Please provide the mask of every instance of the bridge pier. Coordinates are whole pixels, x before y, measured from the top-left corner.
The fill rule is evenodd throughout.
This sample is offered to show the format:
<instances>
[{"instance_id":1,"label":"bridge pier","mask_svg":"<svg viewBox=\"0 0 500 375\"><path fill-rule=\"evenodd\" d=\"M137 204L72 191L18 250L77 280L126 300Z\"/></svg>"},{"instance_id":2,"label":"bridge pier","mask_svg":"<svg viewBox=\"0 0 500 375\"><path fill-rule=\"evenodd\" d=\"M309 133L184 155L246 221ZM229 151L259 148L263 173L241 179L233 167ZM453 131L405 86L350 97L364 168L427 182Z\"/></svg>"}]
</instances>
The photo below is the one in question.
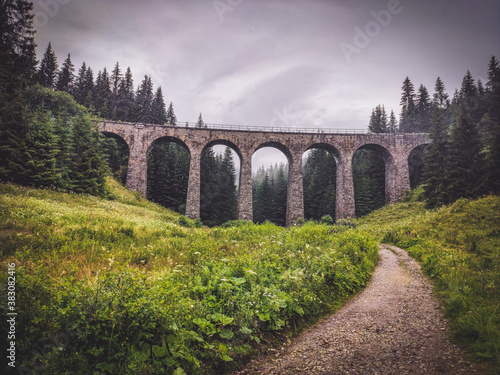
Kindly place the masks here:
<instances>
[{"instance_id":1,"label":"bridge pier","mask_svg":"<svg viewBox=\"0 0 500 375\"><path fill-rule=\"evenodd\" d=\"M185 215L191 219L195 219L200 218L200 178L201 150L195 149L190 149L191 153L189 175L187 194L186 206L186 210Z\"/></svg>"},{"instance_id":2,"label":"bridge pier","mask_svg":"<svg viewBox=\"0 0 500 375\"><path fill-rule=\"evenodd\" d=\"M132 144L129 148L129 158L127 174L126 187L131 190L135 191L139 191L143 197L146 197L147 191L147 153L143 146L143 142L138 142L134 140L140 135L137 133Z\"/></svg>"},{"instance_id":3,"label":"bridge pier","mask_svg":"<svg viewBox=\"0 0 500 375\"><path fill-rule=\"evenodd\" d=\"M352 166L352 160L354 152L343 152L337 159L336 195L336 214L335 220L337 221L341 219L354 218L356 214L355 210L354 189Z\"/></svg>"},{"instance_id":4,"label":"bridge pier","mask_svg":"<svg viewBox=\"0 0 500 375\"><path fill-rule=\"evenodd\" d=\"M253 207L252 184L252 155L251 150L247 152L242 152L241 161L240 177L239 181L238 202L238 219L252 221L253 219Z\"/></svg>"},{"instance_id":5,"label":"bridge pier","mask_svg":"<svg viewBox=\"0 0 500 375\"><path fill-rule=\"evenodd\" d=\"M302 171L302 154L293 154L289 163L289 170L287 198L286 223L287 226L293 225L300 218L304 218L303 182Z\"/></svg>"}]
</instances>

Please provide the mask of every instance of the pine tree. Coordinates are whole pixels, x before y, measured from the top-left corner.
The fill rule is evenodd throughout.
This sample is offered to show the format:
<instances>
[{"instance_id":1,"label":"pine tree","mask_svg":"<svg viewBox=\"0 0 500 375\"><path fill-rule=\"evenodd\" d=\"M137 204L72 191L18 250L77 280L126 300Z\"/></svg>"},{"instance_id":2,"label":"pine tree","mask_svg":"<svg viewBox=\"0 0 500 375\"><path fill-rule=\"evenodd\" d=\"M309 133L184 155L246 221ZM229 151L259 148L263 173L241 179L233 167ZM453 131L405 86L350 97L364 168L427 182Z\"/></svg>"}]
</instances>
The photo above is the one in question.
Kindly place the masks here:
<instances>
[{"instance_id":1,"label":"pine tree","mask_svg":"<svg viewBox=\"0 0 500 375\"><path fill-rule=\"evenodd\" d=\"M498 103L500 103L500 66L494 55L492 56L488 65L488 81L486 85L487 107L487 114L483 116L481 123L484 130L485 160L485 173L486 177L483 190L486 193L492 192L497 194L500 193L500 107Z\"/></svg>"},{"instance_id":2,"label":"pine tree","mask_svg":"<svg viewBox=\"0 0 500 375\"><path fill-rule=\"evenodd\" d=\"M37 73L38 77L38 83L45 87L51 88L55 88L56 82L56 78L58 66L56 57L50 42L44 54Z\"/></svg>"},{"instance_id":3,"label":"pine tree","mask_svg":"<svg viewBox=\"0 0 500 375\"><path fill-rule=\"evenodd\" d=\"M200 217L204 224L210 226L214 226L219 224L217 209L216 205L218 192L219 193L217 176L218 172L217 159L212 147L208 147L203 153L201 159L200 193Z\"/></svg>"},{"instance_id":4,"label":"pine tree","mask_svg":"<svg viewBox=\"0 0 500 375\"><path fill-rule=\"evenodd\" d=\"M426 148L424 154L424 169L422 178L424 186L424 198L428 207L433 208L445 204L448 200L446 196L447 182L447 156L448 144L445 121L443 114L444 110L441 101L435 101L433 108L432 126L429 135L432 141Z\"/></svg>"},{"instance_id":5,"label":"pine tree","mask_svg":"<svg viewBox=\"0 0 500 375\"><path fill-rule=\"evenodd\" d=\"M391 110L391 112L388 123L387 130L390 133L396 133L398 128L398 125L396 117L393 110Z\"/></svg>"},{"instance_id":6,"label":"pine tree","mask_svg":"<svg viewBox=\"0 0 500 375\"><path fill-rule=\"evenodd\" d=\"M24 178L24 183L36 187L55 187L58 181L58 171L56 167L56 161L58 153L57 146L57 139L53 127L53 122L51 114L47 110L36 111L33 117L29 121L29 130L27 134L27 149L26 162L23 168Z\"/></svg>"},{"instance_id":7,"label":"pine tree","mask_svg":"<svg viewBox=\"0 0 500 375\"><path fill-rule=\"evenodd\" d=\"M82 112L75 116L72 137L72 146L71 169L70 176L72 184L72 190L78 193L89 194L97 196L103 196L105 192L105 177L108 171L101 137L96 125L91 122L90 116Z\"/></svg>"},{"instance_id":8,"label":"pine tree","mask_svg":"<svg viewBox=\"0 0 500 375\"><path fill-rule=\"evenodd\" d=\"M438 77L435 84L433 98L432 102L434 106L436 106L441 109L447 109L450 105L449 96L445 91L445 87L440 77Z\"/></svg>"},{"instance_id":9,"label":"pine tree","mask_svg":"<svg viewBox=\"0 0 500 375\"><path fill-rule=\"evenodd\" d=\"M458 117L452 126L450 140L448 155L448 184L447 191L450 203L460 198L470 198L477 197L479 193L479 187L483 178L482 169L484 164L481 159L481 140L477 128L472 119L468 109L467 100L464 98L460 101Z\"/></svg>"},{"instance_id":10,"label":"pine tree","mask_svg":"<svg viewBox=\"0 0 500 375\"><path fill-rule=\"evenodd\" d=\"M153 101L152 100L151 113L152 123L157 124L164 125L167 121L167 117L166 108L163 96L161 87L159 87L156 92Z\"/></svg>"},{"instance_id":11,"label":"pine tree","mask_svg":"<svg viewBox=\"0 0 500 375\"><path fill-rule=\"evenodd\" d=\"M198 120L196 124L196 128L201 128L206 127L205 123L204 123L202 118L202 114L200 112Z\"/></svg>"},{"instance_id":12,"label":"pine tree","mask_svg":"<svg viewBox=\"0 0 500 375\"><path fill-rule=\"evenodd\" d=\"M231 148L226 147L219 166L219 173L218 177L219 185L218 204L219 202L218 213L218 225L228 221L237 219L237 201L236 178L236 171L232 155Z\"/></svg>"},{"instance_id":13,"label":"pine tree","mask_svg":"<svg viewBox=\"0 0 500 375\"><path fill-rule=\"evenodd\" d=\"M22 94L23 89L31 82L36 72L36 63L33 22L33 3L23 0L6 0L0 2L0 161L0 180L20 182L22 178L25 158L26 143L30 120L27 114L26 106Z\"/></svg>"},{"instance_id":14,"label":"pine tree","mask_svg":"<svg viewBox=\"0 0 500 375\"><path fill-rule=\"evenodd\" d=\"M403 83L401 99L400 104L402 107L399 124L401 132L415 132L415 127L416 118L415 96L414 87L409 78L407 76Z\"/></svg>"},{"instance_id":15,"label":"pine tree","mask_svg":"<svg viewBox=\"0 0 500 375\"><path fill-rule=\"evenodd\" d=\"M119 91L122 79L121 70L117 61L113 70L110 78L111 90L111 95L109 107L110 107L112 119L117 120L117 114L119 103Z\"/></svg>"},{"instance_id":16,"label":"pine tree","mask_svg":"<svg viewBox=\"0 0 500 375\"><path fill-rule=\"evenodd\" d=\"M106 119L112 119L111 100L112 94L110 86L110 78L105 67L102 72L100 71L97 78L95 86L94 106L99 116Z\"/></svg>"},{"instance_id":17,"label":"pine tree","mask_svg":"<svg viewBox=\"0 0 500 375\"><path fill-rule=\"evenodd\" d=\"M136 98L135 103L137 116L136 117L136 121L144 123L153 123L152 113L153 91L153 87L152 80L150 76L145 75L143 80L137 90Z\"/></svg>"},{"instance_id":18,"label":"pine tree","mask_svg":"<svg viewBox=\"0 0 500 375\"><path fill-rule=\"evenodd\" d=\"M94 83L93 72L91 68L86 66L85 62L83 62L78 74L76 87L75 90L75 98L77 102L83 105L88 108L94 108Z\"/></svg>"},{"instance_id":19,"label":"pine tree","mask_svg":"<svg viewBox=\"0 0 500 375\"><path fill-rule=\"evenodd\" d=\"M135 121L135 110L136 112L134 87L132 75L130 67L128 67L124 77L121 81L119 85L117 103L116 115L116 119L122 121L128 121L130 122Z\"/></svg>"},{"instance_id":20,"label":"pine tree","mask_svg":"<svg viewBox=\"0 0 500 375\"><path fill-rule=\"evenodd\" d=\"M64 62L62 67L58 74L56 89L59 91L65 91L63 92L73 93L73 85L75 77L74 74L74 65L72 64L70 54L69 54Z\"/></svg>"},{"instance_id":21,"label":"pine tree","mask_svg":"<svg viewBox=\"0 0 500 375\"><path fill-rule=\"evenodd\" d=\"M166 118L166 122L168 125L175 126L177 125L177 119L175 115L172 102L170 102L167 112Z\"/></svg>"},{"instance_id":22,"label":"pine tree","mask_svg":"<svg viewBox=\"0 0 500 375\"><path fill-rule=\"evenodd\" d=\"M415 115L416 119L415 130L417 132L425 133L429 132L431 125L431 102L430 97L427 90L425 86L421 84L418 91L417 96L416 111Z\"/></svg>"},{"instance_id":23,"label":"pine tree","mask_svg":"<svg viewBox=\"0 0 500 375\"><path fill-rule=\"evenodd\" d=\"M384 106L378 105L372 112L370 119L369 126L369 130L373 133L386 133L387 131L387 121L388 121L386 112Z\"/></svg>"}]
</instances>

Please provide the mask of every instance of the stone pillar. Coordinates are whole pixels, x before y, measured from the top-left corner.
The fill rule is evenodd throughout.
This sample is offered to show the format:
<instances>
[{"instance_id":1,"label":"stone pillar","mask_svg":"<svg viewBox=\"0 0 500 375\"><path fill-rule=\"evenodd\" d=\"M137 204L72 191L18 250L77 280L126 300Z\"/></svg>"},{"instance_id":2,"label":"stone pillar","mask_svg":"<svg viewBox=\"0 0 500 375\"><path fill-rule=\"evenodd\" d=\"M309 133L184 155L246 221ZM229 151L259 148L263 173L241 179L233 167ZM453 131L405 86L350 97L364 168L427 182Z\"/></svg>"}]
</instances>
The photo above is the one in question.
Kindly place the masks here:
<instances>
[{"instance_id":1,"label":"stone pillar","mask_svg":"<svg viewBox=\"0 0 500 375\"><path fill-rule=\"evenodd\" d=\"M147 189L147 150L145 149L144 142L140 129L135 129L134 136L132 137L131 144L129 147L129 157L127 175L126 185L128 189L141 192L142 197L146 197Z\"/></svg>"},{"instance_id":2,"label":"stone pillar","mask_svg":"<svg viewBox=\"0 0 500 375\"><path fill-rule=\"evenodd\" d=\"M238 219L252 221L253 219L253 207L252 184L252 152L242 153L241 158L241 164L239 184L238 201Z\"/></svg>"},{"instance_id":3,"label":"stone pillar","mask_svg":"<svg viewBox=\"0 0 500 375\"><path fill-rule=\"evenodd\" d=\"M200 170L201 154L201 150L193 150L192 148L191 153L189 175L186 206L186 217L193 219L200 218Z\"/></svg>"},{"instance_id":4,"label":"stone pillar","mask_svg":"<svg viewBox=\"0 0 500 375\"><path fill-rule=\"evenodd\" d=\"M286 225L289 226L294 224L298 218L304 218L303 184L302 171L302 155L292 155L289 167L289 175L287 197L287 204Z\"/></svg>"},{"instance_id":5,"label":"stone pillar","mask_svg":"<svg viewBox=\"0 0 500 375\"><path fill-rule=\"evenodd\" d=\"M356 216L354 194L354 188L352 166L352 160L354 153L350 151L341 154L337 161L336 191L336 221L340 219L353 218Z\"/></svg>"},{"instance_id":6,"label":"stone pillar","mask_svg":"<svg viewBox=\"0 0 500 375\"><path fill-rule=\"evenodd\" d=\"M409 155L400 155L394 156L393 154L392 162L386 162L386 204L391 204L399 201L403 198L405 191L410 190L410 180L408 159Z\"/></svg>"}]
</instances>

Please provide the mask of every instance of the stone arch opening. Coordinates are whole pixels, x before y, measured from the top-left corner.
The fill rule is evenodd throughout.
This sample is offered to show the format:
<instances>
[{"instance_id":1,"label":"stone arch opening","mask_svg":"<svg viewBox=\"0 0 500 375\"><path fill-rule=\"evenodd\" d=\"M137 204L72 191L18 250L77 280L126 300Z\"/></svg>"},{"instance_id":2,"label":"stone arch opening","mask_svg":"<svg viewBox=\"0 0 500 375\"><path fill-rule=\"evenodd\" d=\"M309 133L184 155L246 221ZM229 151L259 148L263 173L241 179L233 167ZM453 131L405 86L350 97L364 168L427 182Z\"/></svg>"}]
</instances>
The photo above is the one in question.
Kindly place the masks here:
<instances>
[{"instance_id":1,"label":"stone arch opening","mask_svg":"<svg viewBox=\"0 0 500 375\"><path fill-rule=\"evenodd\" d=\"M146 195L148 199L163 206L181 214L185 214L189 176L190 160L191 158L189 150L185 143L174 137L162 137L154 140L148 148L147 157L147 191Z\"/></svg>"},{"instance_id":2,"label":"stone arch opening","mask_svg":"<svg viewBox=\"0 0 500 375\"><path fill-rule=\"evenodd\" d=\"M424 168L424 152L427 145L426 144L415 147L410 153L408 159L408 163L410 179L410 188L414 189L422 183L423 172Z\"/></svg>"},{"instance_id":3,"label":"stone arch opening","mask_svg":"<svg viewBox=\"0 0 500 375\"><path fill-rule=\"evenodd\" d=\"M289 172L292 159L290 152L285 146L277 142L267 142L258 146L255 150L252 156L252 190L253 212L253 221L256 223L261 223L267 220L281 226L287 226L288 210L289 206L288 202Z\"/></svg>"},{"instance_id":4,"label":"stone arch opening","mask_svg":"<svg viewBox=\"0 0 500 375\"><path fill-rule=\"evenodd\" d=\"M366 215L372 211L382 207L390 200L390 183L389 178L394 164L392 156L388 150L382 146L375 144L365 144L355 151L352 161L355 205L356 216L358 217Z\"/></svg>"},{"instance_id":5,"label":"stone arch opening","mask_svg":"<svg viewBox=\"0 0 500 375\"><path fill-rule=\"evenodd\" d=\"M238 219L238 190L240 185L241 165L242 157L239 149L234 143L221 139L212 141L205 146L201 152L200 167L200 218L205 225L212 226L220 225L228 221Z\"/></svg>"},{"instance_id":6,"label":"stone arch opening","mask_svg":"<svg viewBox=\"0 0 500 375\"><path fill-rule=\"evenodd\" d=\"M303 156L303 184L304 206L304 218L307 220L319 220L328 215L335 221L336 215L337 166L339 161L340 155L339 151L333 146L326 144L314 144L307 149Z\"/></svg>"},{"instance_id":7,"label":"stone arch opening","mask_svg":"<svg viewBox=\"0 0 500 375\"><path fill-rule=\"evenodd\" d=\"M120 136L111 132L100 132L104 136L103 143L107 163L114 177L124 185L126 184L128 168L128 163L130 155L129 147L126 141Z\"/></svg>"}]
</instances>

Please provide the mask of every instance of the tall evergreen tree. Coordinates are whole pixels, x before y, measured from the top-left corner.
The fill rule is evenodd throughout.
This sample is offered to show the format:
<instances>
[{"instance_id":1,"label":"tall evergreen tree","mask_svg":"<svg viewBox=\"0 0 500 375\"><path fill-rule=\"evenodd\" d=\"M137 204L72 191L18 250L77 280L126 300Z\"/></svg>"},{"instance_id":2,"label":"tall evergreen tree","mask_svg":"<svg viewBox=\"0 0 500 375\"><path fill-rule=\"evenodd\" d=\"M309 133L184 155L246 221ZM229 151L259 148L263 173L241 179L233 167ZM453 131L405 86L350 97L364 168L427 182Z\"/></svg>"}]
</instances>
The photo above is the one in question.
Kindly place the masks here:
<instances>
[{"instance_id":1,"label":"tall evergreen tree","mask_svg":"<svg viewBox=\"0 0 500 375\"><path fill-rule=\"evenodd\" d=\"M390 133L396 133L398 128L398 125L396 117L393 110L391 110L391 112L388 123L387 130Z\"/></svg>"},{"instance_id":2,"label":"tall evergreen tree","mask_svg":"<svg viewBox=\"0 0 500 375\"><path fill-rule=\"evenodd\" d=\"M221 224L228 221L237 219L237 206L236 171L230 147L226 147L224 153L221 158L219 167L218 180L219 191L218 198L219 207L218 208L218 222Z\"/></svg>"},{"instance_id":3,"label":"tall evergreen tree","mask_svg":"<svg viewBox=\"0 0 500 375\"><path fill-rule=\"evenodd\" d=\"M415 94L414 87L409 78L410 77L406 77L403 83L401 99L400 104L402 108L400 118L399 126L401 132L415 132L416 113L415 98Z\"/></svg>"},{"instance_id":4,"label":"tall evergreen tree","mask_svg":"<svg viewBox=\"0 0 500 375\"><path fill-rule=\"evenodd\" d=\"M106 68L104 68L102 72L99 71L95 86L94 105L95 109L99 116L106 119L112 119L111 100L112 96L110 78Z\"/></svg>"},{"instance_id":5,"label":"tall evergreen tree","mask_svg":"<svg viewBox=\"0 0 500 375\"><path fill-rule=\"evenodd\" d=\"M33 22L33 3L23 0L5 0L0 2L0 161L0 181L17 181L22 178L27 148L26 142L29 129L29 119L26 112L26 106L22 94L23 89L31 82L36 72L36 63Z\"/></svg>"},{"instance_id":6,"label":"tall evergreen tree","mask_svg":"<svg viewBox=\"0 0 500 375\"><path fill-rule=\"evenodd\" d=\"M55 88L56 84L57 69L58 69L57 59L53 50L50 41L42 59L37 73L38 77L38 83L45 87L51 88Z\"/></svg>"},{"instance_id":7,"label":"tall evergreen tree","mask_svg":"<svg viewBox=\"0 0 500 375\"><path fill-rule=\"evenodd\" d=\"M136 110L137 115L136 117L136 121L144 123L153 123L152 113L153 91L153 86L151 76L145 75L143 80L138 88L135 100Z\"/></svg>"},{"instance_id":8,"label":"tall evergreen tree","mask_svg":"<svg viewBox=\"0 0 500 375\"><path fill-rule=\"evenodd\" d=\"M170 102L167 112L166 117L166 123L169 125L176 126L177 124L177 118L174 112L173 105L173 104L174 103Z\"/></svg>"},{"instance_id":9,"label":"tall evergreen tree","mask_svg":"<svg viewBox=\"0 0 500 375\"><path fill-rule=\"evenodd\" d=\"M198 120L196 124L196 128L201 128L206 127L206 126L202 118L202 114L200 112Z\"/></svg>"},{"instance_id":10,"label":"tall evergreen tree","mask_svg":"<svg viewBox=\"0 0 500 375\"><path fill-rule=\"evenodd\" d=\"M124 77L119 84L117 104L116 115L116 119L122 121L128 121L130 122L135 121L135 113L136 109L135 102L135 95L134 88L133 79L130 67L128 67Z\"/></svg>"},{"instance_id":11,"label":"tall evergreen tree","mask_svg":"<svg viewBox=\"0 0 500 375\"><path fill-rule=\"evenodd\" d=\"M442 102L436 101L433 110L432 125L429 136L432 140L431 144L426 147L424 154L424 169L423 173L424 193L424 198L428 207L437 207L446 203L448 200L446 196L447 185L447 158L448 142L445 121L443 113L445 109L442 106Z\"/></svg>"},{"instance_id":12,"label":"tall evergreen tree","mask_svg":"<svg viewBox=\"0 0 500 375\"><path fill-rule=\"evenodd\" d=\"M488 65L488 81L486 85L487 105L487 114L482 117L481 124L484 130L485 160L485 169L486 179L484 185L483 192L489 192L500 193L500 104L500 66L494 55L492 56Z\"/></svg>"},{"instance_id":13,"label":"tall evergreen tree","mask_svg":"<svg viewBox=\"0 0 500 375\"><path fill-rule=\"evenodd\" d=\"M121 70L117 61L110 77L111 91L110 105L109 106L111 111L111 115L112 119L117 120L117 114L119 102L119 91L121 82L123 77L122 76Z\"/></svg>"},{"instance_id":14,"label":"tall evergreen tree","mask_svg":"<svg viewBox=\"0 0 500 375\"><path fill-rule=\"evenodd\" d=\"M166 106L165 104L161 87L158 88L153 99L151 109L151 113L152 123L157 124L164 125L167 120Z\"/></svg>"},{"instance_id":15,"label":"tall evergreen tree","mask_svg":"<svg viewBox=\"0 0 500 375\"><path fill-rule=\"evenodd\" d=\"M417 95L416 111L415 116L416 118L415 131L423 133L429 132L431 125L431 100L428 91L425 86L421 84L419 87Z\"/></svg>"},{"instance_id":16,"label":"tall evergreen tree","mask_svg":"<svg viewBox=\"0 0 500 375\"><path fill-rule=\"evenodd\" d=\"M439 76L436 80L432 102L434 106L436 106L441 109L446 109L450 106L449 95L446 93L444 84Z\"/></svg>"},{"instance_id":17,"label":"tall evergreen tree","mask_svg":"<svg viewBox=\"0 0 500 375\"><path fill-rule=\"evenodd\" d=\"M83 62L78 74L76 87L74 96L78 103L83 105L88 108L94 108L94 83L93 72L91 68L86 66L86 62Z\"/></svg>"},{"instance_id":18,"label":"tall evergreen tree","mask_svg":"<svg viewBox=\"0 0 500 375\"><path fill-rule=\"evenodd\" d=\"M388 121L386 112L384 106L378 105L372 112L370 119L369 126L369 130L373 133L383 133L387 132L387 123Z\"/></svg>"},{"instance_id":19,"label":"tall evergreen tree","mask_svg":"<svg viewBox=\"0 0 500 375\"><path fill-rule=\"evenodd\" d=\"M66 58L60 71L59 70L56 86L56 90L67 92L73 94L73 85L75 77L74 74L74 66L71 60L70 54Z\"/></svg>"},{"instance_id":20,"label":"tall evergreen tree","mask_svg":"<svg viewBox=\"0 0 500 375\"><path fill-rule=\"evenodd\" d=\"M479 187L484 176L482 174L483 162L481 159L481 139L477 127L474 123L468 110L467 100L463 98L460 103L458 116L451 129L450 141L448 155L448 185L447 190L450 203L460 198L472 198L477 196L480 192Z\"/></svg>"}]
</instances>

